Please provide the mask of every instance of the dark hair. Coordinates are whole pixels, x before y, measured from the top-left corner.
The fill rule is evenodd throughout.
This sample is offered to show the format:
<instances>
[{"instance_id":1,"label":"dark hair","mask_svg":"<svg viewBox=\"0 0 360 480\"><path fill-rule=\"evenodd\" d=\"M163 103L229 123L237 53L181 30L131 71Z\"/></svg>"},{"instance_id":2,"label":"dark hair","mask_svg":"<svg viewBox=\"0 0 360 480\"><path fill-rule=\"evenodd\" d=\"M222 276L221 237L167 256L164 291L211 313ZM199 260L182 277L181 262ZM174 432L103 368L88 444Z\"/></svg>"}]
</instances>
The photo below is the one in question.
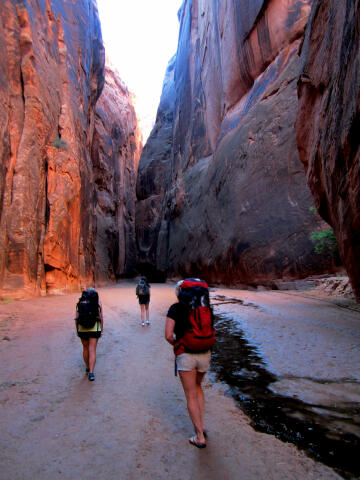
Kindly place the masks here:
<instances>
[{"instance_id":1,"label":"dark hair","mask_svg":"<svg viewBox=\"0 0 360 480\"><path fill-rule=\"evenodd\" d=\"M90 302L95 308L99 308L99 299L98 292L93 288L91 287L87 289L82 291L81 299L90 301Z\"/></svg>"}]
</instances>

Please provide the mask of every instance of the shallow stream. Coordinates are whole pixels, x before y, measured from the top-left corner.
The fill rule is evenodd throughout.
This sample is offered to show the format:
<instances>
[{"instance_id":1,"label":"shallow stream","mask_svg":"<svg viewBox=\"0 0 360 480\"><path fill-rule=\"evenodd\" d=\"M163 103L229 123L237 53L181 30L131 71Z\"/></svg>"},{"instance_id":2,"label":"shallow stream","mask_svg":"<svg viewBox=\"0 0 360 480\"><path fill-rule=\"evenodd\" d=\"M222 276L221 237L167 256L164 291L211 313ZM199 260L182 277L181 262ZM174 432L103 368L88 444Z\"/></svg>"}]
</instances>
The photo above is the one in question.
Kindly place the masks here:
<instances>
[{"instance_id":1,"label":"shallow stream","mask_svg":"<svg viewBox=\"0 0 360 480\"><path fill-rule=\"evenodd\" d=\"M349 479L360 478L360 404L351 402L326 402L326 405L302 401L291 391L291 382L292 378L280 378L270 372L256 347L249 344L238 324L227 314L216 315L216 324L217 340L212 359L212 370L217 380L225 384L225 389L235 400L237 404L251 419L253 427L259 431L274 435L284 441L294 443L313 457L336 470L343 477ZM334 386L331 381L323 382L320 388L328 388L330 396L332 388L342 388L338 383L354 382L354 380L343 379ZM282 393L276 392L276 383L286 380L290 390ZM307 378L300 381L320 383L317 379Z\"/></svg>"}]
</instances>

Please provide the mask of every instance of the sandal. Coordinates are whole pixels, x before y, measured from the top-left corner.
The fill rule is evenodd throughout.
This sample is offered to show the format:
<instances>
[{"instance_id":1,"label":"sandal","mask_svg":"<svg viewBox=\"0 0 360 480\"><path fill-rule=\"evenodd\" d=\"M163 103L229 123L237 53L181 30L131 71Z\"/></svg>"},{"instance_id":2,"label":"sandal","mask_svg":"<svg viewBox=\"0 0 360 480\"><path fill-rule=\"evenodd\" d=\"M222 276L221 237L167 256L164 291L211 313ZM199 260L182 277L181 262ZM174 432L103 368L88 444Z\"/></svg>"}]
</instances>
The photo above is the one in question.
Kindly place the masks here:
<instances>
[{"instance_id":1,"label":"sandal","mask_svg":"<svg viewBox=\"0 0 360 480\"><path fill-rule=\"evenodd\" d=\"M189 443L197 447L198 448L204 448L206 447L206 443L202 443L197 441L197 438L195 434L194 436L189 439Z\"/></svg>"},{"instance_id":2,"label":"sandal","mask_svg":"<svg viewBox=\"0 0 360 480\"><path fill-rule=\"evenodd\" d=\"M94 372L93 374L92 372L88 374L88 377L89 381L94 381L95 379L95 377Z\"/></svg>"}]
</instances>

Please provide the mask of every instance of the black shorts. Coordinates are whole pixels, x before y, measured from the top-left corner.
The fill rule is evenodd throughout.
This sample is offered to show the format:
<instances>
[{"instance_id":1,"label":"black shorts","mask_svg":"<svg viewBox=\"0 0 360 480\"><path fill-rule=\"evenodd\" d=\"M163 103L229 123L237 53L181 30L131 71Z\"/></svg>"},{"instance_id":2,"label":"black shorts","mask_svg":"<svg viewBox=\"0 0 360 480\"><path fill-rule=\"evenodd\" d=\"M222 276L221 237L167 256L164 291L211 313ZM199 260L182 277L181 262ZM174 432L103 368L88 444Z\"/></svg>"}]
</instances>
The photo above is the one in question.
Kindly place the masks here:
<instances>
[{"instance_id":1,"label":"black shorts","mask_svg":"<svg viewBox=\"0 0 360 480\"><path fill-rule=\"evenodd\" d=\"M139 302L139 304L142 305L144 304L145 305L150 303L150 295L140 295L138 296Z\"/></svg>"},{"instance_id":2,"label":"black shorts","mask_svg":"<svg viewBox=\"0 0 360 480\"><path fill-rule=\"evenodd\" d=\"M101 331L95 331L93 332L78 332L78 334L79 338L83 339L96 338L100 338L101 336Z\"/></svg>"}]
</instances>

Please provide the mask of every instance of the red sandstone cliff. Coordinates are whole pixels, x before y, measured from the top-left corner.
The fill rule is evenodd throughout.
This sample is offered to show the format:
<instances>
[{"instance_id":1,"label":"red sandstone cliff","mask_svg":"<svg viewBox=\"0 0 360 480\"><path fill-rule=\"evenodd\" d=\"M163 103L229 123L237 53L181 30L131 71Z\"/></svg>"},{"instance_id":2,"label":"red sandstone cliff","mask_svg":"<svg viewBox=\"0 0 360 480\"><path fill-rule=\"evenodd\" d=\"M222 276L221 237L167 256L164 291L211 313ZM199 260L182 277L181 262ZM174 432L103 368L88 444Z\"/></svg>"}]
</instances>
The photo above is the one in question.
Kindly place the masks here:
<instances>
[{"instance_id":1,"label":"red sandstone cliff","mask_svg":"<svg viewBox=\"0 0 360 480\"><path fill-rule=\"evenodd\" d=\"M99 183L99 163L107 164L93 144L94 133L100 150L100 108L95 113L95 106L104 86L104 52L96 3L92 1L74 2L70 0L31 0L27 1L3 0L0 10L0 158L0 287L2 295L20 292L30 294L75 290L84 285L94 284L97 279L109 280L128 268L115 260L116 272L108 266L108 260L100 251L109 247L112 241L99 247L99 240L108 233L101 223L101 214L105 218L106 203L104 191ZM116 119L111 119L115 137L120 134L133 145L132 135L122 130L122 123L134 133L128 112L116 131ZM106 130L107 137L103 142L112 148L126 150L130 148L115 138L112 144L111 131ZM119 186L134 180L132 173L117 181ZM132 208L119 200L119 207L128 216ZM127 167L133 172L135 166L130 166L129 153L125 152ZM103 98L101 105L110 105L112 101ZM120 256L124 254L116 246L114 255ZM123 230L127 229L118 218L118 226ZM95 174L91 154L97 163ZM113 105L109 117L116 113ZM136 152L131 155L136 165ZM120 100L119 109L126 108ZM114 168L118 168L113 154ZM109 238L114 234L111 226ZM122 250L124 241L119 240ZM118 174L111 172L110 178Z\"/></svg>"},{"instance_id":2,"label":"red sandstone cliff","mask_svg":"<svg viewBox=\"0 0 360 480\"><path fill-rule=\"evenodd\" d=\"M339 2L332 0L316 1L313 7L301 55L303 64L298 86L299 100L299 110L296 123L297 139L301 160L305 166L308 184L314 196L316 206L320 214L334 229L343 261L348 273L355 294L360 301L360 152L359 148L360 136L360 3L349 0Z\"/></svg>"},{"instance_id":3,"label":"red sandstone cliff","mask_svg":"<svg viewBox=\"0 0 360 480\"><path fill-rule=\"evenodd\" d=\"M104 89L96 105L95 131L92 146L92 155L97 202L95 211L96 219L95 277L97 285L108 282L109 278L113 280L120 277L133 274L136 261L135 234L135 199L136 174L142 146L142 137L138 124L130 93L117 74L110 67L106 67Z\"/></svg>"},{"instance_id":4,"label":"red sandstone cliff","mask_svg":"<svg viewBox=\"0 0 360 480\"><path fill-rule=\"evenodd\" d=\"M185 0L180 15L180 35L176 56L169 64L155 127L144 148L139 167L137 187L137 211L136 222L140 269L162 275L200 275L211 281L247 283L268 283L277 278L294 278L321 271L328 266L325 260L315 256L309 233L319 227L319 222L309 210L313 202L298 155L294 126L297 109L296 87L300 65L298 54L312 1L248 0L238 2L234 0L207 2Z\"/></svg>"}]
</instances>

